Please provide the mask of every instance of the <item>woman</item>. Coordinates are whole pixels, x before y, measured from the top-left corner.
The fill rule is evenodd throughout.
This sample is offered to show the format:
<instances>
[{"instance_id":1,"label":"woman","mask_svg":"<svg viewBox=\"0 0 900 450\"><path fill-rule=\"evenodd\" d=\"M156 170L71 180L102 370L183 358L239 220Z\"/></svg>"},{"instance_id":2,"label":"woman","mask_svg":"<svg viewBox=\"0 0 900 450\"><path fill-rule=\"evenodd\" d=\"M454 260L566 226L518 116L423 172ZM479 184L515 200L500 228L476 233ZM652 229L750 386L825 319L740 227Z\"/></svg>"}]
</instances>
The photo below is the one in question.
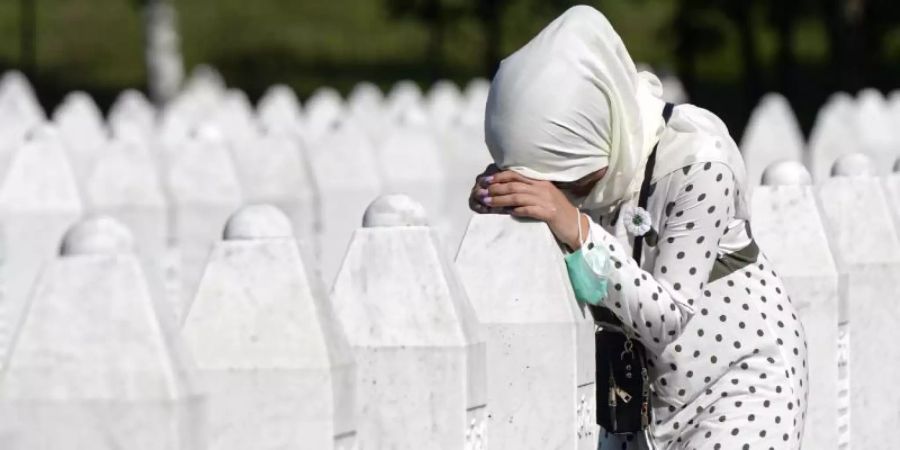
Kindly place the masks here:
<instances>
[{"instance_id":1,"label":"woman","mask_svg":"<svg viewBox=\"0 0 900 450\"><path fill-rule=\"evenodd\" d=\"M622 42L602 13L581 5L566 12L521 49L503 61L492 85L486 113L486 140L496 164L478 178L469 203L478 213L505 213L546 222L560 243L574 251L591 244L607 249L612 261L608 293L603 303L648 350L653 415L646 438L654 447L669 449L799 449L805 415L807 391L806 345L803 329L779 278L752 240L744 164L724 124L714 114L690 105L677 106L667 124L662 115L661 86L655 76L637 72ZM644 230L634 226L634 214L649 220L652 230L645 235L640 267L631 256L630 241ZM650 154L655 153L645 213L635 208ZM600 448L637 448L641 440L605 434Z\"/></svg>"}]
</instances>

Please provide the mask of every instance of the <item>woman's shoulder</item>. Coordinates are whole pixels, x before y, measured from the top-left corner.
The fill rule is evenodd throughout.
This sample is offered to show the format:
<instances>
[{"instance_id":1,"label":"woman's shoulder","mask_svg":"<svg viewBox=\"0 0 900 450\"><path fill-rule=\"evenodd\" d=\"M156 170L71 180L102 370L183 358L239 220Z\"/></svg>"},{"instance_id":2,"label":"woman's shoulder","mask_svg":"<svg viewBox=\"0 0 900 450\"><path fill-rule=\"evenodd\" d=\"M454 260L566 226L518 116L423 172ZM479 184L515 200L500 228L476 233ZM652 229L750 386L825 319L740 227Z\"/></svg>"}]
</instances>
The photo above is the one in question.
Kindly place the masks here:
<instances>
[{"instance_id":1,"label":"woman's shoulder","mask_svg":"<svg viewBox=\"0 0 900 450\"><path fill-rule=\"evenodd\" d=\"M698 165L721 164L738 177L745 172L743 160L737 145L722 120L710 111L690 104L683 104L676 107L666 129L660 137L656 176L660 177L681 170L692 172L688 168Z\"/></svg>"},{"instance_id":2,"label":"woman's shoulder","mask_svg":"<svg viewBox=\"0 0 900 450\"><path fill-rule=\"evenodd\" d=\"M698 137L706 137L719 138L726 137L731 141L731 137L728 129L724 122L716 115L710 111L700 107L690 104L680 104L675 107L668 127L676 132L696 134L701 135Z\"/></svg>"}]
</instances>

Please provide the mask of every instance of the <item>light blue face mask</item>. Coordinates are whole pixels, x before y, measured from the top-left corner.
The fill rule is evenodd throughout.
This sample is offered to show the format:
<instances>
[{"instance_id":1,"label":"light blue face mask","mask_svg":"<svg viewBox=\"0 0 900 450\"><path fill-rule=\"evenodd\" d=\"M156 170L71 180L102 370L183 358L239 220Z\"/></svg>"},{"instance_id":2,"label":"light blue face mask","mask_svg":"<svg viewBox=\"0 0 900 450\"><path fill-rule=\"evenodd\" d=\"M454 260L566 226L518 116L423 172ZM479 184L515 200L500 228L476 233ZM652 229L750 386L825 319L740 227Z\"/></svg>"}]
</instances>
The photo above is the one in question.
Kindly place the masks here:
<instances>
[{"instance_id":1,"label":"light blue face mask","mask_svg":"<svg viewBox=\"0 0 900 450\"><path fill-rule=\"evenodd\" d=\"M610 256L606 250L589 242L585 244L582 240L581 221L581 212L578 212L579 240L581 247L576 251L564 257L569 277L575 296L578 301L592 305L600 305L607 295L608 282L610 271Z\"/></svg>"}]
</instances>

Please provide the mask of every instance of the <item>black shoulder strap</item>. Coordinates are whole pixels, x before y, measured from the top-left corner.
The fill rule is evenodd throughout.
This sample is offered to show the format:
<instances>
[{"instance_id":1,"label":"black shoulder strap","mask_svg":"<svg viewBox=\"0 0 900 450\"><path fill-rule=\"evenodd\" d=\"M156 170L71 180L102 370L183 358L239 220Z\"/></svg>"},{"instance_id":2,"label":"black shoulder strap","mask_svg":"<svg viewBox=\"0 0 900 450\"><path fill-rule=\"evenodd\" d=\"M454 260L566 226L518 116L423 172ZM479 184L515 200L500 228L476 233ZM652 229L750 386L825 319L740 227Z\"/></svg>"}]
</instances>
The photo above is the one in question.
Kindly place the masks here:
<instances>
[{"instance_id":1,"label":"black shoulder strap","mask_svg":"<svg viewBox=\"0 0 900 450\"><path fill-rule=\"evenodd\" d=\"M639 195L638 208L646 209L648 199L650 194L650 186L652 182L652 178L656 160L656 155L658 147L658 142L652 150L645 167L645 171ZM640 267L642 257L643 243L643 236L636 236L634 241L633 250L633 258ZM668 124L675 106L671 103L666 103L662 113L664 119L666 124Z\"/></svg>"}]
</instances>

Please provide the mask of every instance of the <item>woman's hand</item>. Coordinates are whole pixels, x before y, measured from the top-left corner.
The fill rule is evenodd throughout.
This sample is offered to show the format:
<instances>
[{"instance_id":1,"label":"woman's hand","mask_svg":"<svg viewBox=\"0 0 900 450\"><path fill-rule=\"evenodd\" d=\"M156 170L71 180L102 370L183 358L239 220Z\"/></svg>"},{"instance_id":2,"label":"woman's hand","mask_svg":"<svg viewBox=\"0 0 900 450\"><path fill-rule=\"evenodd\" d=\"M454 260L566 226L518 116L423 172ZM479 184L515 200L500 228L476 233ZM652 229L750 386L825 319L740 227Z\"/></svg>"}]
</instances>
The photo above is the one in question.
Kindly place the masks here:
<instances>
[{"instance_id":1,"label":"woman's hand","mask_svg":"<svg viewBox=\"0 0 900 450\"><path fill-rule=\"evenodd\" d=\"M484 196L480 195L483 190L486 194L486 188L488 187L493 175L500 172L499 168L494 164L489 164L484 171L475 178L475 183L470 193L469 202L470 209L476 213L481 214L497 214L506 212L499 208L492 208L484 203Z\"/></svg>"},{"instance_id":2,"label":"woman's hand","mask_svg":"<svg viewBox=\"0 0 900 450\"><path fill-rule=\"evenodd\" d=\"M574 250L580 248L581 243L578 238L580 225L584 239L587 235L589 223L586 219L558 188L548 181L533 180L512 171L502 171L481 179L483 187L473 190L473 196L477 197L476 201L486 208L499 209L514 216L535 219L547 223L556 238Z\"/></svg>"}]
</instances>

